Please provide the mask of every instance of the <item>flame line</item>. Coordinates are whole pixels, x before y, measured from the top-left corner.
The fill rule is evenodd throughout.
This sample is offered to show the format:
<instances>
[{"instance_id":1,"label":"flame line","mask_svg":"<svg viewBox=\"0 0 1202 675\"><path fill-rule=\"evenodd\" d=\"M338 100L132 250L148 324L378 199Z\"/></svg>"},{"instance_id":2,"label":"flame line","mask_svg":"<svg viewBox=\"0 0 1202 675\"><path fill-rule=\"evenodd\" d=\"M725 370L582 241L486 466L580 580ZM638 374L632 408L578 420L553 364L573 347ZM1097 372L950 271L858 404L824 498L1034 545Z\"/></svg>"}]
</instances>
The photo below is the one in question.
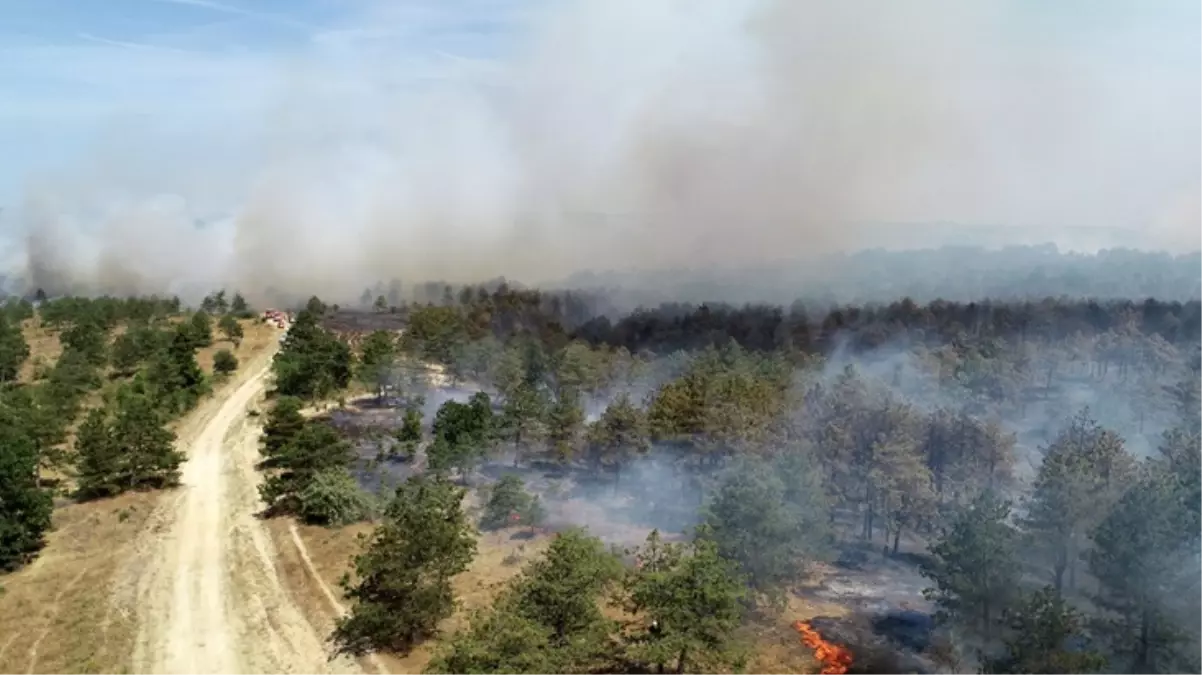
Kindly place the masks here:
<instances>
[{"instance_id":1,"label":"flame line","mask_svg":"<svg viewBox=\"0 0 1202 675\"><path fill-rule=\"evenodd\" d=\"M847 673L853 661L853 655L850 650L842 646L824 639L818 631L811 626L809 622L798 621L793 624L795 629L800 634L802 643L813 651L815 656L822 665L821 675L843 675Z\"/></svg>"}]
</instances>

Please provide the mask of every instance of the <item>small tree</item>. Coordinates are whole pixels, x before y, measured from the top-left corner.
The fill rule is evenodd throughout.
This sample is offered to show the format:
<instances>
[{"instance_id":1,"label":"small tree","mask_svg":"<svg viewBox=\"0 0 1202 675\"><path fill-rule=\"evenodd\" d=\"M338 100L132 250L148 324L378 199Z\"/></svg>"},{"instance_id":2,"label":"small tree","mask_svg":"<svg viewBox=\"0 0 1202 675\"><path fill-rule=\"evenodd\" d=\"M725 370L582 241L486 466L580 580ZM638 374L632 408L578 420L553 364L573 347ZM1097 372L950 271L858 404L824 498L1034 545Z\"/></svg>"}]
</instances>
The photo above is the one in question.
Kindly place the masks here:
<instances>
[{"instance_id":1,"label":"small tree","mask_svg":"<svg viewBox=\"0 0 1202 675\"><path fill-rule=\"evenodd\" d=\"M1006 640L1005 655L985 661L984 668L985 673L1029 673L1042 674L1099 672L1107 663L1097 652L1075 649L1072 643L1081 641L1084 637L1081 616L1068 605L1053 587L1048 586L1030 595L1014 611L1005 613L1011 634Z\"/></svg>"},{"instance_id":2,"label":"small tree","mask_svg":"<svg viewBox=\"0 0 1202 675\"><path fill-rule=\"evenodd\" d=\"M815 552L804 549L803 519L786 498L787 493L784 484L768 465L757 461L743 463L728 472L704 510L704 528L698 531L698 536L713 541L720 554L737 564L741 573L755 592L774 602L781 600L781 588L801 577L806 560Z\"/></svg>"},{"instance_id":3,"label":"small tree","mask_svg":"<svg viewBox=\"0 0 1202 675\"><path fill-rule=\"evenodd\" d=\"M210 346L212 343L212 319L209 313L202 311L197 311L192 316L187 326L187 333L192 349L197 349Z\"/></svg>"},{"instance_id":4,"label":"small tree","mask_svg":"<svg viewBox=\"0 0 1202 675\"><path fill-rule=\"evenodd\" d=\"M345 470L353 456L350 445L339 436L338 432L326 424L318 422L306 422L297 434L278 448L265 464L274 470L260 488L260 494L271 513L299 513L302 502L301 494L318 474L330 470Z\"/></svg>"},{"instance_id":5,"label":"small tree","mask_svg":"<svg viewBox=\"0 0 1202 675\"><path fill-rule=\"evenodd\" d=\"M39 450L36 435L27 429L28 420L15 418L7 400L0 393L0 571L9 571L26 562L42 546L44 533L50 528L53 505L52 495L38 485Z\"/></svg>"},{"instance_id":6,"label":"small tree","mask_svg":"<svg viewBox=\"0 0 1202 675\"><path fill-rule=\"evenodd\" d=\"M361 347L361 355L357 374L358 378L364 385L375 389L377 398L382 399L384 394L384 389L395 362L397 347L393 335L386 331L378 330L368 335Z\"/></svg>"},{"instance_id":7,"label":"small tree","mask_svg":"<svg viewBox=\"0 0 1202 675\"><path fill-rule=\"evenodd\" d=\"M75 441L75 447L77 459L77 496L82 499L100 498L119 494L122 490L120 480L122 459L118 453L118 449L111 439L108 421L108 411L102 408L97 408L90 411L88 415L77 431Z\"/></svg>"},{"instance_id":8,"label":"small tree","mask_svg":"<svg viewBox=\"0 0 1202 675\"><path fill-rule=\"evenodd\" d=\"M388 301L384 295L379 295L375 300L373 304L373 308L376 313L385 313L388 309Z\"/></svg>"},{"instance_id":9,"label":"small tree","mask_svg":"<svg viewBox=\"0 0 1202 675\"><path fill-rule=\"evenodd\" d=\"M551 648L549 628L520 614L515 609L511 594L506 594L489 609L474 612L468 630L461 630L442 644L424 671L428 673L544 673L565 672L559 654Z\"/></svg>"},{"instance_id":10,"label":"small tree","mask_svg":"<svg viewBox=\"0 0 1202 675\"><path fill-rule=\"evenodd\" d=\"M627 394L621 394L606 409L597 422L590 426L588 436L588 453L595 468L606 468L613 473L615 488L619 482L622 467L632 458L646 453L650 449L649 434L645 413L635 406Z\"/></svg>"},{"instance_id":11,"label":"small tree","mask_svg":"<svg viewBox=\"0 0 1202 675\"><path fill-rule=\"evenodd\" d=\"M116 411L111 421L103 410L93 410L77 434L78 472L78 495L84 499L111 496L133 489L171 487L179 483L179 468L185 456L174 447L176 435L163 426L163 420L155 404L146 395L128 386L117 392Z\"/></svg>"},{"instance_id":12,"label":"small tree","mask_svg":"<svg viewBox=\"0 0 1202 675\"><path fill-rule=\"evenodd\" d=\"M304 403L298 398L289 396L280 396L268 414L261 438L263 462L261 468L273 468L279 465L284 447L294 439L306 425L306 420L301 411Z\"/></svg>"},{"instance_id":13,"label":"small tree","mask_svg":"<svg viewBox=\"0 0 1202 675\"><path fill-rule=\"evenodd\" d=\"M395 438L397 443L395 452L403 453L407 457L412 457L422 439L422 411L416 406L410 406L405 410L402 420L402 426L396 431Z\"/></svg>"},{"instance_id":14,"label":"small tree","mask_svg":"<svg viewBox=\"0 0 1202 675\"><path fill-rule=\"evenodd\" d=\"M549 644L561 653L556 658L564 673L572 663L588 663L607 650L608 637L615 625L603 615L598 599L621 577L621 562L597 538L589 536L582 530L568 530L555 537L543 557L529 564L512 585L514 609L518 614L549 629Z\"/></svg>"},{"instance_id":15,"label":"small tree","mask_svg":"<svg viewBox=\"0 0 1202 675\"><path fill-rule=\"evenodd\" d=\"M453 613L455 603L450 579L466 569L475 553L476 540L461 506L464 493L442 478L419 476L410 478L399 487L385 514L384 522L376 529L365 552L356 557L354 561L356 584L345 578L342 583L348 599L353 601L350 614L338 620L332 638L338 652L359 656L375 649L405 653L435 631L439 622Z\"/></svg>"},{"instance_id":16,"label":"small tree","mask_svg":"<svg viewBox=\"0 0 1202 675\"><path fill-rule=\"evenodd\" d=\"M533 496L523 510L518 515L518 520L521 525L529 527L531 535L545 522L547 513L538 494Z\"/></svg>"},{"instance_id":17,"label":"small tree","mask_svg":"<svg viewBox=\"0 0 1202 675\"><path fill-rule=\"evenodd\" d=\"M371 496L362 490L354 478L344 468L332 468L317 473L300 491L298 514L303 521L314 524L337 526L345 525L359 521L367 517L372 509Z\"/></svg>"},{"instance_id":18,"label":"small tree","mask_svg":"<svg viewBox=\"0 0 1202 675\"><path fill-rule=\"evenodd\" d=\"M23 335L20 322L10 321L6 315L0 315L0 385L16 379L21 366L30 354L30 348Z\"/></svg>"},{"instance_id":19,"label":"small tree","mask_svg":"<svg viewBox=\"0 0 1202 675\"><path fill-rule=\"evenodd\" d=\"M986 634L991 634L995 623L1012 599L1018 582L1016 554L1017 533L1007 521L1011 507L986 491L960 514L951 527L930 549L932 560L922 571L923 575L932 580L936 587L924 590L924 595L935 602L940 619L958 618Z\"/></svg>"},{"instance_id":20,"label":"small tree","mask_svg":"<svg viewBox=\"0 0 1202 675\"><path fill-rule=\"evenodd\" d=\"M214 371L221 375L229 375L236 371L239 365L238 359L230 351L222 349L218 351L214 356Z\"/></svg>"},{"instance_id":21,"label":"small tree","mask_svg":"<svg viewBox=\"0 0 1202 675\"><path fill-rule=\"evenodd\" d=\"M631 613L645 618L646 625L624 635L627 657L637 663L656 666L657 672L664 672L666 664L674 663L675 672L713 672L717 666L740 666L745 656L735 640L735 634L741 623L746 587L738 573L736 565L720 556L714 543L703 538L697 539L689 546L663 543L657 531L653 531L642 548L635 552L641 565L626 577L624 588L625 606Z\"/></svg>"},{"instance_id":22,"label":"small tree","mask_svg":"<svg viewBox=\"0 0 1202 675\"><path fill-rule=\"evenodd\" d=\"M239 293L235 293L230 304L230 313L239 318L244 319L253 318L253 313L244 297Z\"/></svg>"},{"instance_id":23,"label":"small tree","mask_svg":"<svg viewBox=\"0 0 1202 675\"><path fill-rule=\"evenodd\" d=\"M427 453L430 469L437 472L443 472L455 469L465 475L483 455L492 439L494 421L488 394L477 393L465 404L449 400L441 406L436 414L432 429L434 440Z\"/></svg>"},{"instance_id":24,"label":"small tree","mask_svg":"<svg viewBox=\"0 0 1202 675\"><path fill-rule=\"evenodd\" d=\"M226 338L237 347L240 343L244 336L244 332L242 326L233 314L226 314L219 320L218 327Z\"/></svg>"},{"instance_id":25,"label":"small tree","mask_svg":"<svg viewBox=\"0 0 1202 675\"><path fill-rule=\"evenodd\" d=\"M493 485L480 522L480 528L484 530L498 530L517 524L527 512L533 499L526 490L522 479L514 474L505 474L497 483Z\"/></svg>"}]
</instances>

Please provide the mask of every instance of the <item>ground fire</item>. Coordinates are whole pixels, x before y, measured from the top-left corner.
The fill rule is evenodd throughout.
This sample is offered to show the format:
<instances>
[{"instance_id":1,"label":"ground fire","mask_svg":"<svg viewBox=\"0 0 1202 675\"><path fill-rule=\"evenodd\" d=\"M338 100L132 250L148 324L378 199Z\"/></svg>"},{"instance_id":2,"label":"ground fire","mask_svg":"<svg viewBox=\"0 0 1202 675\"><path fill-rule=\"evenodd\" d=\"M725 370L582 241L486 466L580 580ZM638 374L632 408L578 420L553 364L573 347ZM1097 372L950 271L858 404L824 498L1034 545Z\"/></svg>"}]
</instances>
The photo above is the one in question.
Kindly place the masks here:
<instances>
[{"instance_id":1,"label":"ground fire","mask_svg":"<svg viewBox=\"0 0 1202 675\"><path fill-rule=\"evenodd\" d=\"M802 643L812 650L822 666L820 673L827 675L841 675L847 673L853 661L853 653L844 647L826 640L808 622L798 621L793 625L801 637Z\"/></svg>"}]
</instances>

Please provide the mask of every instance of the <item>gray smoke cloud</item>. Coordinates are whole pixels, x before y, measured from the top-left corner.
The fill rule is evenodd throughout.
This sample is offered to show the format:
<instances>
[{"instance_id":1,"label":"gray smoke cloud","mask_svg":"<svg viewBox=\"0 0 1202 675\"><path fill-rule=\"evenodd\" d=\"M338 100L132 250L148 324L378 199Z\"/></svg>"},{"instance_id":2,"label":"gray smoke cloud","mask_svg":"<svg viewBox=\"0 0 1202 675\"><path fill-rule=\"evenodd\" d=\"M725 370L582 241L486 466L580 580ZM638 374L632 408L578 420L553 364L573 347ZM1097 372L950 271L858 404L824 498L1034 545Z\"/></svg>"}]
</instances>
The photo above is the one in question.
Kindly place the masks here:
<instances>
[{"instance_id":1,"label":"gray smoke cloud","mask_svg":"<svg viewBox=\"0 0 1202 675\"><path fill-rule=\"evenodd\" d=\"M755 0L674 1L584 0L538 5L508 16L514 43L489 58L424 53L418 77L405 46L421 28L438 29L441 15L422 4L366 4L361 29L320 33L303 53L250 64L254 87L246 86L239 127L174 128L151 118L127 121L101 137L89 162L31 180L16 214L27 234L24 255L28 283L51 290L162 292L224 283L253 295L276 291L350 298L376 279L475 281L500 275L530 281L558 278L581 269L737 264L876 246L930 245L906 223L935 222L1009 228L1014 244L1053 240L1070 248L1100 244L1068 233L1079 227L1142 229L1146 247L1193 250L1199 248L1200 118L1196 53L1176 71L1137 53L1156 41L1147 22L1124 15L1090 23L1091 6L1066 4L1073 38L1058 38L1052 10L1000 3Z\"/></svg>"}]
</instances>

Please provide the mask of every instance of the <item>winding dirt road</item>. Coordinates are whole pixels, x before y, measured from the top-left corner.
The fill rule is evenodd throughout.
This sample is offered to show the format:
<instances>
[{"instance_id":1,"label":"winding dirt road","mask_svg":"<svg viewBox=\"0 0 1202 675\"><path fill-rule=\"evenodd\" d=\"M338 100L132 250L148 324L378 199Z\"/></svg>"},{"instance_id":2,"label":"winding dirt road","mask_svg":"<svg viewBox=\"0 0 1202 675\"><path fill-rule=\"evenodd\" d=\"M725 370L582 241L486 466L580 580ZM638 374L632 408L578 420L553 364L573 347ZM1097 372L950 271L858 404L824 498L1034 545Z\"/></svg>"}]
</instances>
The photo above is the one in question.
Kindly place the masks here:
<instances>
[{"instance_id":1,"label":"winding dirt road","mask_svg":"<svg viewBox=\"0 0 1202 675\"><path fill-rule=\"evenodd\" d=\"M124 605L137 616L138 633L132 663L134 672L173 673L292 673L361 672L354 660L328 658L327 643L292 600L276 573L274 543L256 514L262 507L257 491L260 478L254 467L258 457L259 422L248 415L248 408L260 400L268 377L271 353L247 364L239 382L231 383L227 394L209 400L178 430L180 447L189 455L182 469L182 488L159 506L117 591L126 593Z\"/></svg>"}]
</instances>

